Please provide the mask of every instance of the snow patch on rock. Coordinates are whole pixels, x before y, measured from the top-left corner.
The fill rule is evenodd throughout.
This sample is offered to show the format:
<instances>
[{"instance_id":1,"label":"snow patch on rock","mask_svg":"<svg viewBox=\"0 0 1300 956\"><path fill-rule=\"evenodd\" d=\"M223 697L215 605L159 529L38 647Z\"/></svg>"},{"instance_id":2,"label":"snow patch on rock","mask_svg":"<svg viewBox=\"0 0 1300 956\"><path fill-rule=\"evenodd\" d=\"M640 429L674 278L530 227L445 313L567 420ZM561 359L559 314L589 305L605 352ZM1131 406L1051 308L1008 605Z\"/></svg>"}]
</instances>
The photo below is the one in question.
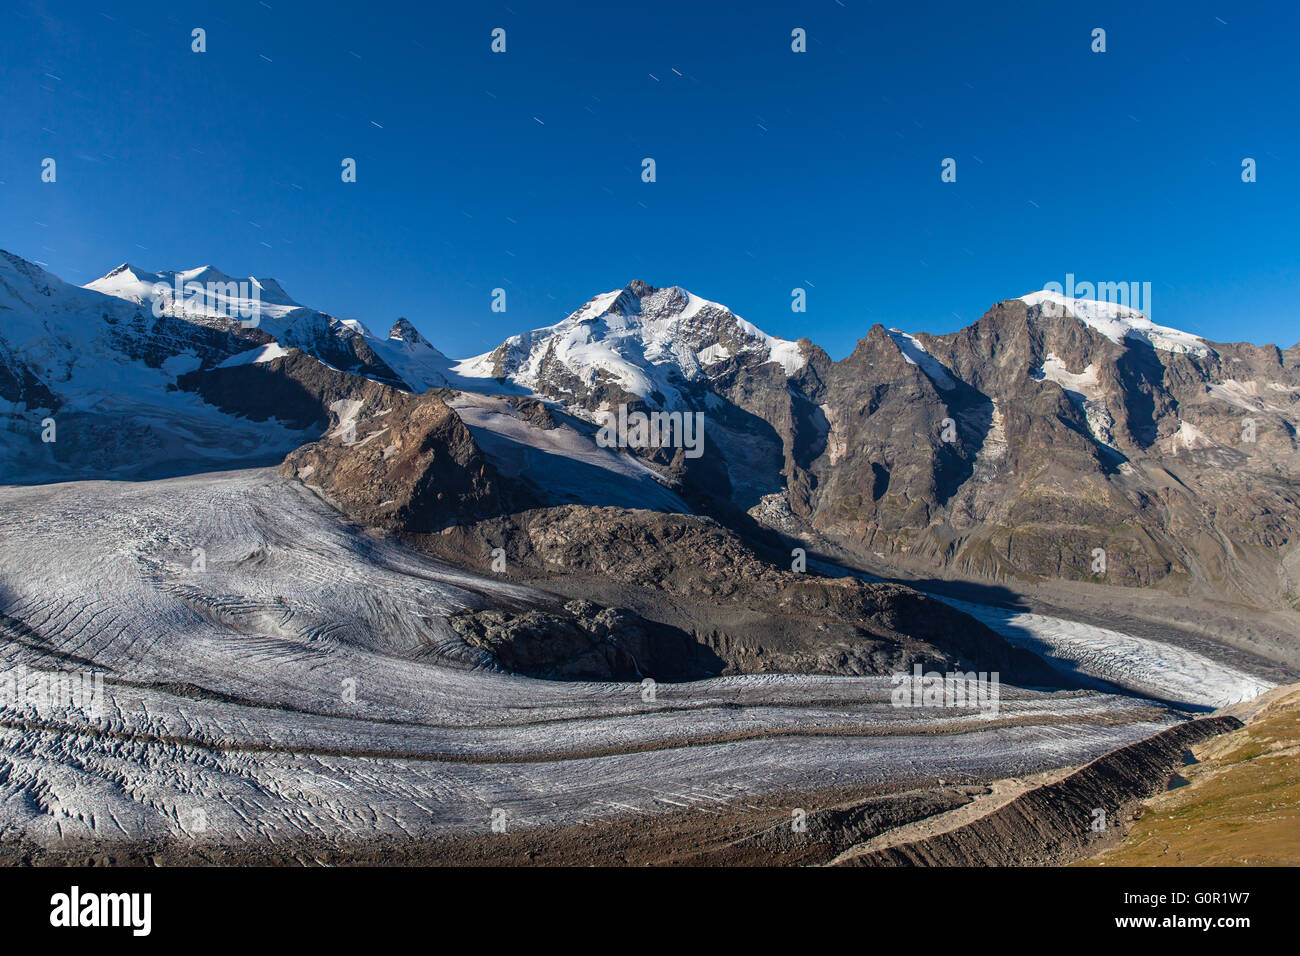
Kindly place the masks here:
<instances>
[{"instance_id":1,"label":"snow patch on rock","mask_svg":"<svg viewBox=\"0 0 1300 956\"><path fill-rule=\"evenodd\" d=\"M920 368L934 383L940 389L945 391L955 389L958 385L944 366L930 354L914 336L896 329L889 329L888 334L899 348L905 361Z\"/></svg>"},{"instance_id":2,"label":"snow patch on rock","mask_svg":"<svg viewBox=\"0 0 1300 956\"><path fill-rule=\"evenodd\" d=\"M255 364L264 364L278 358L288 355L289 351L276 342L270 342L260 347L236 354L216 367L227 368Z\"/></svg>"},{"instance_id":3,"label":"snow patch on rock","mask_svg":"<svg viewBox=\"0 0 1300 956\"><path fill-rule=\"evenodd\" d=\"M1114 449L1113 427L1114 422L1101 389L1096 364L1090 364L1080 373L1074 373L1053 353L1048 353L1039 369L1029 373L1035 381L1051 381L1061 386L1073 403L1083 412L1091 435L1102 444Z\"/></svg>"}]
</instances>

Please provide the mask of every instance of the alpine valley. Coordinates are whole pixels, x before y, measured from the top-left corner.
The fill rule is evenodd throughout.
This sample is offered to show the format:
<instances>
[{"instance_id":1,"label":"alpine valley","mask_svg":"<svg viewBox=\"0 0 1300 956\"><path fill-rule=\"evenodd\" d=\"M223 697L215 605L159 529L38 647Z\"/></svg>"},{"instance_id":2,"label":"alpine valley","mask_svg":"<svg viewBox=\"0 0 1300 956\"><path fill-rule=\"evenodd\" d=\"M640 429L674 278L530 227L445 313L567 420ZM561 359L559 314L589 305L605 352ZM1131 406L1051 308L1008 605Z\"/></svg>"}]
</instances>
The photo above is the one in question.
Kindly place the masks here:
<instances>
[{"instance_id":1,"label":"alpine valley","mask_svg":"<svg viewBox=\"0 0 1300 956\"><path fill-rule=\"evenodd\" d=\"M232 278L211 267L156 274L125 264L80 288L15 255L0 252L0 657L0 859L19 862L709 862L842 864L1064 862L1121 841L1138 802L1163 789L1185 751L1251 724L1264 697L1300 671L1300 348L1211 342L1122 306L1039 291L993 304L976 324L944 336L875 326L838 362L811 341L773 338L717 302L640 281L595 296L555 325L514 335L483 356L451 360L402 317L386 332L300 304L274 279ZM903 674L963 674L999 684L998 706L897 707ZM613 414L697 417L702 446L596 440ZM100 674L92 700L54 692L66 671ZM193 285L213 291L198 303L156 294ZM790 807L807 808L807 830L790 831Z\"/></svg>"}]
</instances>

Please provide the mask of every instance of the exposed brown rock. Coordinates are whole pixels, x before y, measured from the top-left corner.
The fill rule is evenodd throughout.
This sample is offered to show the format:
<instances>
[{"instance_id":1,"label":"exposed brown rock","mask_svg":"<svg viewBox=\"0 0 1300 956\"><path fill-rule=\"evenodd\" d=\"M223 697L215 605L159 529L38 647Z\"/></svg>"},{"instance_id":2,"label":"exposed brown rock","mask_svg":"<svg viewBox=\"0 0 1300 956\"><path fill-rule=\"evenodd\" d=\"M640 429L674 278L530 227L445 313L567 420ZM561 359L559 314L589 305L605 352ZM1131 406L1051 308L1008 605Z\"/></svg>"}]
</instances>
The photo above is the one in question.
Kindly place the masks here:
<instances>
[{"instance_id":1,"label":"exposed brown rock","mask_svg":"<svg viewBox=\"0 0 1300 956\"><path fill-rule=\"evenodd\" d=\"M464 423L440 398L431 393L418 396L391 390L384 394L338 400L332 406L335 423L321 440L299 448L287 457L281 472L317 490L354 520L372 527L410 532L431 532L460 522L500 512L502 490L494 469L482 454Z\"/></svg>"}]
</instances>

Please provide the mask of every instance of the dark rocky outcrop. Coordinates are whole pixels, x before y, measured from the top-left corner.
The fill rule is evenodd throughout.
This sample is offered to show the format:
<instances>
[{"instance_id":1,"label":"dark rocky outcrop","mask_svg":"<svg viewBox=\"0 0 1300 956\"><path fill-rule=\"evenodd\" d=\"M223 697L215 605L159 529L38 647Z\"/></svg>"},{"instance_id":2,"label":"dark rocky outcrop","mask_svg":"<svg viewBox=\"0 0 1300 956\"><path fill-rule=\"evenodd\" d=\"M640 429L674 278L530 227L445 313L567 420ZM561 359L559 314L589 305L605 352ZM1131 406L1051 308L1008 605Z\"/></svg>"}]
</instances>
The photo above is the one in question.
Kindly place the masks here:
<instances>
[{"instance_id":1,"label":"dark rocky outcrop","mask_svg":"<svg viewBox=\"0 0 1300 956\"><path fill-rule=\"evenodd\" d=\"M606 507L535 507L523 485L502 479L457 414L436 391L417 395L331 368L296 350L268 362L213 369L187 377L184 383L227 410L252 414L271 409L296 425L324 427L325 434L288 455L280 473L301 482L359 524L396 533L454 563L491 572L491 552L501 546L508 579L525 579L573 600L563 608L498 608L457 616L451 623L464 640L510 671L558 679L692 679L724 672L896 673L914 666L997 671L1005 681L1057 686L1060 677L1033 654L1012 647L977 621L903 586L795 573L758 554L732 530L708 517ZM537 428L555 425L551 410L532 398L511 403Z\"/></svg>"},{"instance_id":2,"label":"dark rocky outcrop","mask_svg":"<svg viewBox=\"0 0 1300 956\"><path fill-rule=\"evenodd\" d=\"M520 413L525 420L539 429L548 430L557 428L557 421L552 410L546 403L534 398L519 396L509 396L506 401Z\"/></svg>"},{"instance_id":3,"label":"dark rocky outcrop","mask_svg":"<svg viewBox=\"0 0 1300 956\"><path fill-rule=\"evenodd\" d=\"M626 509L568 506L530 510L446 528L440 534L412 536L411 543L448 560L479 559L481 569L490 567L492 550L501 547L505 578L600 604L628 608L644 619L691 636L717 664L712 673L770 673L895 674L914 667L999 672L1004 681L1043 686L1060 686L1062 677L1031 652L1015 648L984 625L941 602L898 584L870 583L850 577L832 578L785 569L756 551L731 530L709 518Z\"/></svg>"},{"instance_id":4,"label":"dark rocky outcrop","mask_svg":"<svg viewBox=\"0 0 1300 956\"><path fill-rule=\"evenodd\" d=\"M487 651L506 670L535 677L559 680L634 681L649 677L666 681L695 679L717 673L721 668L720 660L682 631L646 620L625 609L601 607L589 601L574 600L553 611L530 610L522 612L495 609L452 615L450 624L470 645Z\"/></svg>"},{"instance_id":5,"label":"dark rocky outcrop","mask_svg":"<svg viewBox=\"0 0 1300 956\"><path fill-rule=\"evenodd\" d=\"M366 405L389 400L398 390L383 383L339 370L298 349L290 349L287 354L262 363L228 366L190 372L178 377L177 384L183 390L197 392L206 401L224 411L257 421L277 420L294 428L326 428L331 420L331 406L337 402L354 399Z\"/></svg>"}]
</instances>

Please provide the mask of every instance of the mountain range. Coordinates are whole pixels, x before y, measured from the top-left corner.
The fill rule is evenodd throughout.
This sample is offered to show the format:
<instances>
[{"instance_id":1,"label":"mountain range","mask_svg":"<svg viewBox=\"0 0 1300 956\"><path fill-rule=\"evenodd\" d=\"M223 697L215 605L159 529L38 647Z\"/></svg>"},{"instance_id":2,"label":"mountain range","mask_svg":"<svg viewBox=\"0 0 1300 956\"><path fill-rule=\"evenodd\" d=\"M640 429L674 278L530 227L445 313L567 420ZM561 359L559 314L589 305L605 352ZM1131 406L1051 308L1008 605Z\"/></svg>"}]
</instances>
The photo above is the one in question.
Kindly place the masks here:
<instances>
[{"instance_id":1,"label":"mountain range","mask_svg":"<svg viewBox=\"0 0 1300 956\"><path fill-rule=\"evenodd\" d=\"M545 542L518 532L522 513L582 524L581 509L619 509L664 535L688 518L776 554L797 545L853 556L862 567L936 570L979 579L1076 579L1189 593L1264 608L1300 608L1300 444L1300 348L1219 343L1154 323L1133 308L1039 292L998 302L967 329L939 336L872 325L850 355L836 362L808 338L788 342L765 333L727 308L677 287L656 288L640 281L594 297L556 325L514 335L486 354L458 361L441 353L404 318L385 334L297 303L274 279L232 279L214 268L153 273L125 264L81 288L17 256L0 252L0 414L8 437L0 454L0 481L21 484L91 478L138 479L275 463L356 521L392 532L481 545L513 520L516 559L538 559ZM632 411L701 413L705 452L696 459L673 447L605 448L596 441L599 418L622 404ZM157 298L157 288L224 289L198 305Z\"/></svg>"}]
</instances>

